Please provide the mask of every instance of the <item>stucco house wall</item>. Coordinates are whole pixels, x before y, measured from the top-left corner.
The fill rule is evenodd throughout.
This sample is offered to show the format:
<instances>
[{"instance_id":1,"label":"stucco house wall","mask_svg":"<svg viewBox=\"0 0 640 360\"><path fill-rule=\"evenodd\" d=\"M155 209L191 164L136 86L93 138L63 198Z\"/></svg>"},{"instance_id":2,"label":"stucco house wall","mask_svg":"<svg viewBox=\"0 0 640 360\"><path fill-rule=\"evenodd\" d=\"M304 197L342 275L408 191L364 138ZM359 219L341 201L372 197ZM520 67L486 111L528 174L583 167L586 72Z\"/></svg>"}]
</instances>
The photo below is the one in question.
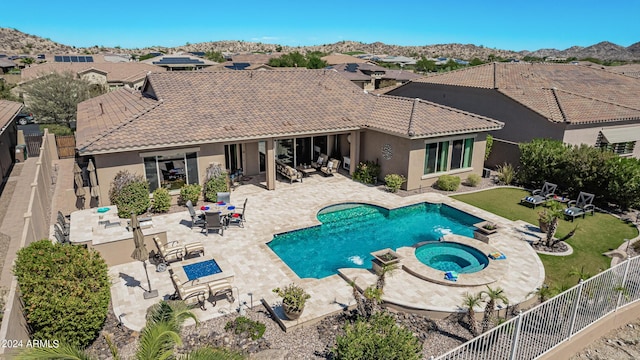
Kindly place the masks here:
<instances>
[{"instance_id":1,"label":"stucco house wall","mask_svg":"<svg viewBox=\"0 0 640 360\"><path fill-rule=\"evenodd\" d=\"M573 125L568 126L567 130L564 135L563 141L566 143L579 145L580 144L586 144L590 146L595 146L599 135L600 131L610 129L617 129L624 128L629 129L629 133L640 133L640 125L629 122L617 122L615 126L600 126L600 127ZM640 158L640 144L636 144L633 153L626 155Z\"/></svg>"}]
</instances>

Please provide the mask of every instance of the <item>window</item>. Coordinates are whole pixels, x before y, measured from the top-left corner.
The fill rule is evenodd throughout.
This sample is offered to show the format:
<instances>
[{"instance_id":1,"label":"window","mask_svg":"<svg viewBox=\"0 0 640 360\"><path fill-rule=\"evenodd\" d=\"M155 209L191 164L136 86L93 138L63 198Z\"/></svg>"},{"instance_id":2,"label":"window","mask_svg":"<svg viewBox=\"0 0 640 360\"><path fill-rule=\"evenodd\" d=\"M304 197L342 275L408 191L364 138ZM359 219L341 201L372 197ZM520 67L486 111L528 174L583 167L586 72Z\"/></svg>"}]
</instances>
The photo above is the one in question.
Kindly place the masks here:
<instances>
[{"instance_id":1,"label":"window","mask_svg":"<svg viewBox=\"0 0 640 360\"><path fill-rule=\"evenodd\" d=\"M198 175L197 156L195 152L191 153L178 153L170 155L163 155L144 157L145 176L150 186L149 188L151 192L162 186L169 190L175 190L179 189L186 184L198 184Z\"/></svg>"},{"instance_id":2,"label":"window","mask_svg":"<svg viewBox=\"0 0 640 360\"><path fill-rule=\"evenodd\" d=\"M468 138L464 139L458 139L425 144L425 152L424 175L471 167L472 161L474 138Z\"/></svg>"},{"instance_id":3,"label":"window","mask_svg":"<svg viewBox=\"0 0 640 360\"><path fill-rule=\"evenodd\" d=\"M611 151L619 155L632 154L634 150L636 141L631 141L629 142L613 143L609 143L603 142L598 145L602 148L606 150Z\"/></svg>"}]
</instances>

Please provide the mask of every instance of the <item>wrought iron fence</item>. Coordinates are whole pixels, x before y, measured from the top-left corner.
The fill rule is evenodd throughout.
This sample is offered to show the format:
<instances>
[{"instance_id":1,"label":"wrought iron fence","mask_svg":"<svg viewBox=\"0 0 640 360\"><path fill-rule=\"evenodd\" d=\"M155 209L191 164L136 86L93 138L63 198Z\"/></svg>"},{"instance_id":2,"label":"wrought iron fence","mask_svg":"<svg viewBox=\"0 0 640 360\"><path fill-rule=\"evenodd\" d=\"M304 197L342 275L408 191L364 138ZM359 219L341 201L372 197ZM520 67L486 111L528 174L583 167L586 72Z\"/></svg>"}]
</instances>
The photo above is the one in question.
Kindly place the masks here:
<instances>
[{"instance_id":1,"label":"wrought iron fence","mask_svg":"<svg viewBox=\"0 0 640 360\"><path fill-rule=\"evenodd\" d=\"M621 263L587 280L535 307L526 311L464 344L436 358L438 360L460 359L471 360L513 360L536 359L605 316L629 304L640 300L640 255Z\"/></svg>"}]
</instances>

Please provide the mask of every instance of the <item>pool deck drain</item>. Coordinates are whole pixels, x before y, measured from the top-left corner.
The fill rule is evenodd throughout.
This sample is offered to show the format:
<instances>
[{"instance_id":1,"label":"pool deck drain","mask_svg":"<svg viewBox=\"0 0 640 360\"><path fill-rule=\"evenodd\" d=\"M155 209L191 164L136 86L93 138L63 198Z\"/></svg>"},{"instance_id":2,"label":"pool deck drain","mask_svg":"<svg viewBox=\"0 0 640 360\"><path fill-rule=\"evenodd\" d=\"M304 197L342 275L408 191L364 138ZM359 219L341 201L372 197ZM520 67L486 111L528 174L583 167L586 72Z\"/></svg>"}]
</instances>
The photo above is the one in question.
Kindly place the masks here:
<instances>
[{"instance_id":1,"label":"pool deck drain","mask_svg":"<svg viewBox=\"0 0 640 360\"><path fill-rule=\"evenodd\" d=\"M227 261L235 275L233 283L235 302L220 301L216 307L208 305L206 312L195 307L194 312L201 321L237 312L240 306L255 307L263 300L276 309L282 301L270 290L293 283L301 285L311 296L300 319L287 329L291 330L297 326L309 326L326 316L340 311L355 304L350 286L339 274L320 279L301 279L266 245L277 233L318 225L317 212L327 206L344 202L359 202L393 208L424 202L443 203L497 224L500 228L498 236L493 236L489 244L505 254L510 264L504 278L490 285L502 287L513 305L532 297L531 293L544 282L544 269L539 258L525 240L517 224L443 195L432 193L426 193L402 197L364 185L338 174L332 177L311 176L301 183L278 182L276 191L268 191L258 185L242 185L231 194L231 204L241 204L248 198L245 228L229 227L222 236L206 236L197 229L190 230L190 217L187 211L164 215L154 215L153 227L142 232L166 231L168 240L186 243L201 241L205 248L205 256L214 255ZM168 271L156 272L153 266L147 265L152 288L159 290L160 296L154 299L142 299L147 282L141 262L132 261L125 264L110 267L112 302L115 314L120 315L124 325L139 332L144 325L147 308L175 292ZM384 299L411 307L429 308L435 311L458 312L464 291L474 292L486 290L486 286L456 287L428 282L400 270L387 277ZM340 269L360 286L375 283L375 275L366 269Z\"/></svg>"}]
</instances>

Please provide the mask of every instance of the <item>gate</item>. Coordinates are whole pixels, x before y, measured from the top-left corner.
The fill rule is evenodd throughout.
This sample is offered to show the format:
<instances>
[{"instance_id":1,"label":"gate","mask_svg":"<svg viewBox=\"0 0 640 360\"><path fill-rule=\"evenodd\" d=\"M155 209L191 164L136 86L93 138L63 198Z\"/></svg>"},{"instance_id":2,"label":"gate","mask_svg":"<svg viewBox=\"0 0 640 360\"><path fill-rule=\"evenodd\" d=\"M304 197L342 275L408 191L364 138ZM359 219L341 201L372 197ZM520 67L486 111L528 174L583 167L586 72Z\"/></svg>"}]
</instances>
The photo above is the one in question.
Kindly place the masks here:
<instances>
[{"instance_id":1,"label":"gate","mask_svg":"<svg viewBox=\"0 0 640 360\"><path fill-rule=\"evenodd\" d=\"M75 135L55 135L58 154L59 158L71 158L75 157Z\"/></svg>"},{"instance_id":2,"label":"gate","mask_svg":"<svg viewBox=\"0 0 640 360\"><path fill-rule=\"evenodd\" d=\"M39 133L24 133L25 142L27 147L27 152L29 157L38 157L40 154L40 148L42 145L43 138L43 134Z\"/></svg>"}]
</instances>

